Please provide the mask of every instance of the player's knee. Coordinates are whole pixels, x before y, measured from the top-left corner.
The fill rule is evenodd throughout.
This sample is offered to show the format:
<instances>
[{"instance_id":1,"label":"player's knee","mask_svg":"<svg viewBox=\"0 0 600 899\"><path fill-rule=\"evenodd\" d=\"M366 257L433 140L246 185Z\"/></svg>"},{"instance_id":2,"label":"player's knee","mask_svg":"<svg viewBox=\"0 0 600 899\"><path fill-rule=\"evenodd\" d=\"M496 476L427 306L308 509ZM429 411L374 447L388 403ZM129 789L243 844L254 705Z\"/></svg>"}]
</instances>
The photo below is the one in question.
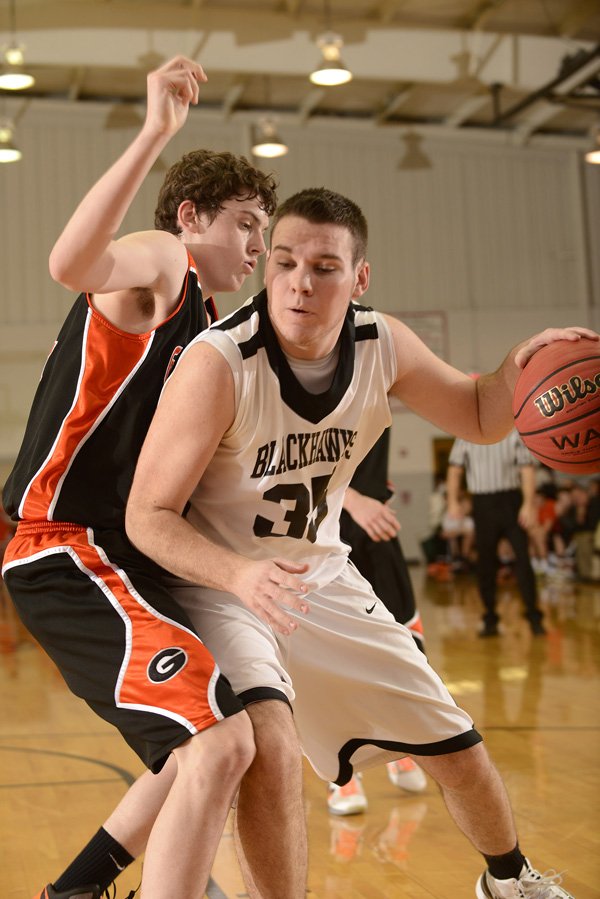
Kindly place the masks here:
<instances>
[{"instance_id":1,"label":"player's knee","mask_svg":"<svg viewBox=\"0 0 600 899\"><path fill-rule=\"evenodd\" d=\"M182 775L192 781L214 779L222 783L228 782L233 778L239 779L253 762L256 750L251 722L245 712L228 718L200 733L175 750L178 766L178 776Z\"/></svg>"},{"instance_id":2,"label":"player's knee","mask_svg":"<svg viewBox=\"0 0 600 899\"><path fill-rule=\"evenodd\" d=\"M253 724L256 746L256 765L264 764L272 771L275 767L280 776L286 776L301 765L302 753L291 711L287 703L275 700L262 703L257 703L247 708Z\"/></svg>"},{"instance_id":3,"label":"player's knee","mask_svg":"<svg viewBox=\"0 0 600 899\"><path fill-rule=\"evenodd\" d=\"M219 740L222 757L217 761L220 771L215 773L228 777L230 773L243 773L248 769L254 760L256 753L256 746L251 722L246 713L235 715L223 722L227 727L220 729Z\"/></svg>"},{"instance_id":4,"label":"player's knee","mask_svg":"<svg viewBox=\"0 0 600 899\"><path fill-rule=\"evenodd\" d=\"M465 789L470 789L487 780L493 769L491 761L483 744L480 743L466 749L446 755L434 757L423 761L423 766L442 788L460 792Z\"/></svg>"}]
</instances>

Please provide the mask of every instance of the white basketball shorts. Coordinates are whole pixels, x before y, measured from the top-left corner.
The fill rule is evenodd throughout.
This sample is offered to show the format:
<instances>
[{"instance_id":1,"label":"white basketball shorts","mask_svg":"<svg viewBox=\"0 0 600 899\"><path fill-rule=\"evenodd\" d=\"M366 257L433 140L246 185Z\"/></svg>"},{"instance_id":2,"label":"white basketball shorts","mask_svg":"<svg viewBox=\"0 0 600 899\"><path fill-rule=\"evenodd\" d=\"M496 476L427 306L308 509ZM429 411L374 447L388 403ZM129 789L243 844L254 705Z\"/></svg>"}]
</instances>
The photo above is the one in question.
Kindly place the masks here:
<instances>
[{"instance_id":1,"label":"white basketball shorts","mask_svg":"<svg viewBox=\"0 0 600 899\"><path fill-rule=\"evenodd\" d=\"M184 608L237 695L246 703L276 698L291 702L303 751L320 777L343 784L349 780L353 773L408 754L428 756L445 754L465 749L481 741L469 715L458 707L446 688L415 643L409 630L394 619L350 561L340 575L332 582L306 597L311 610L305 617L292 612L300 626L290 637L279 636L245 607L235 595L177 582L173 595Z\"/></svg>"}]
</instances>

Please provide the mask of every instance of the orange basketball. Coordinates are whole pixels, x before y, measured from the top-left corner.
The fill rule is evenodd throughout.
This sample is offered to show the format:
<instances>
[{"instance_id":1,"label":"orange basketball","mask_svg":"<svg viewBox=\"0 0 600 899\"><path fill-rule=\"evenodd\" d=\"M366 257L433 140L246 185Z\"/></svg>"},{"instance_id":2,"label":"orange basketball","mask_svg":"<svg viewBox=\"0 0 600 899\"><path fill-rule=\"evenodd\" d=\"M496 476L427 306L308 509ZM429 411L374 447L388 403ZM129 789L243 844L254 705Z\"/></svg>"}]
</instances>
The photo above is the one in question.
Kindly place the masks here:
<instances>
[{"instance_id":1,"label":"orange basketball","mask_svg":"<svg viewBox=\"0 0 600 899\"><path fill-rule=\"evenodd\" d=\"M520 374L513 397L513 411L516 427L524 443L535 457L552 469L573 474L600 473L600 342L582 338L577 341L557 341L542 348L534 354Z\"/></svg>"}]
</instances>

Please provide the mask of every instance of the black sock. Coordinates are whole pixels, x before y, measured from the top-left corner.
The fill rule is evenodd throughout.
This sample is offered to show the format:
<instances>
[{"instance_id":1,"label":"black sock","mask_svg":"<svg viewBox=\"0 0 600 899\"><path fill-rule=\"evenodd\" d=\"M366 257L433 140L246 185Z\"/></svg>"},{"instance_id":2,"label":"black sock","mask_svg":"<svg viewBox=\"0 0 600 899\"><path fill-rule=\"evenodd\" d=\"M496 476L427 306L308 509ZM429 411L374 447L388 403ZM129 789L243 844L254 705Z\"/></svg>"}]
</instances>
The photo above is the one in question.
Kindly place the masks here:
<instances>
[{"instance_id":1,"label":"black sock","mask_svg":"<svg viewBox=\"0 0 600 899\"><path fill-rule=\"evenodd\" d=\"M490 856L484 854L490 873L497 880L518 879L525 863L525 859L520 849L518 843L512 851L498 856Z\"/></svg>"},{"instance_id":2,"label":"black sock","mask_svg":"<svg viewBox=\"0 0 600 899\"><path fill-rule=\"evenodd\" d=\"M100 891L104 891L134 859L121 844L116 841L104 828L100 829L53 885L58 892L89 884L96 884L100 887Z\"/></svg>"}]
</instances>

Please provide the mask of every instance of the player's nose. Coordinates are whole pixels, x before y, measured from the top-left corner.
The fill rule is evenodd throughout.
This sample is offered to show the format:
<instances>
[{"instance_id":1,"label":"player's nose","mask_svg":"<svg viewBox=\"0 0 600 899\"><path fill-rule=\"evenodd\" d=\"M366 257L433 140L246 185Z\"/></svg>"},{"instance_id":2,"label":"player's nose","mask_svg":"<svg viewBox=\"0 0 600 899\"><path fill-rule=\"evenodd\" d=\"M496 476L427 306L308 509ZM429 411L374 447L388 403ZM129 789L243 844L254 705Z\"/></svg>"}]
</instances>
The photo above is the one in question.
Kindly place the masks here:
<instances>
[{"instance_id":1,"label":"player's nose","mask_svg":"<svg viewBox=\"0 0 600 899\"><path fill-rule=\"evenodd\" d=\"M298 266L294 270L292 276L292 286L295 292L307 295L312 294L312 280L309 271Z\"/></svg>"},{"instance_id":2,"label":"player's nose","mask_svg":"<svg viewBox=\"0 0 600 899\"><path fill-rule=\"evenodd\" d=\"M266 252L266 244L263 232L259 231L253 234L253 238L251 242L251 252L258 256Z\"/></svg>"}]
</instances>

